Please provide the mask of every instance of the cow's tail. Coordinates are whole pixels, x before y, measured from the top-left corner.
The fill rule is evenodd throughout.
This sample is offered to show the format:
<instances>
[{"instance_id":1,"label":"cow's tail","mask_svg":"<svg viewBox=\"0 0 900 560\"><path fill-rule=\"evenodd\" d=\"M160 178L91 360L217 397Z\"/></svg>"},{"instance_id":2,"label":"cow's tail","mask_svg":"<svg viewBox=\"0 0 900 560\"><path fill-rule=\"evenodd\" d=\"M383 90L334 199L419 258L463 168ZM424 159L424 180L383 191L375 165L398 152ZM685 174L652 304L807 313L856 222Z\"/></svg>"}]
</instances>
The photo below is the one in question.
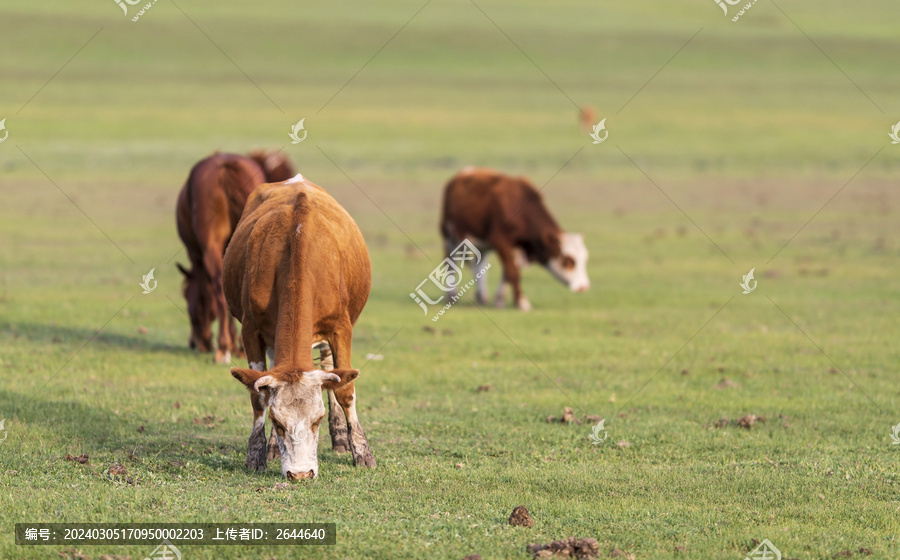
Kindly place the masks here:
<instances>
[{"instance_id":1,"label":"cow's tail","mask_svg":"<svg viewBox=\"0 0 900 560\"><path fill-rule=\"evenodd\" d=\"M321 264L310 261L316 239L315 225L310 218L312 202L307 192L301 191L297 193L292 211L288 241L285 246L289 253L289 274L292 284L289 289L293 297L292 305L279 305L278 331L284 324L287 328L285 335L292 337L303 353L298 364L302 371L309 371L315 368L312 358L313 328L313 310L317 288L316 281L316 268Z\"/></svg>"}]
</instances>

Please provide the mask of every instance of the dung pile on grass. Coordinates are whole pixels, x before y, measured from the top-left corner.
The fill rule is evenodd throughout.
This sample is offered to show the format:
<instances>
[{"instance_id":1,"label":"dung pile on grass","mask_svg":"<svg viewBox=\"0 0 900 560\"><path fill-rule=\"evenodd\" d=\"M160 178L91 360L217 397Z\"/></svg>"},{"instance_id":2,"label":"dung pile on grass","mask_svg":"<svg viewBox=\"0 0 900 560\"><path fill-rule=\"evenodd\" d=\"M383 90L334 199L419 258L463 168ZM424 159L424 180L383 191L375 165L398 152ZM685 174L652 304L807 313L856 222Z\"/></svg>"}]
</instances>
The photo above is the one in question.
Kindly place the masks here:
<instances>
[{"instance_id":1,"label":"dung pile on grass","mask_svg":"<svg viewBox=\"0 0 900 560\"><path fill-rule=\"evenodd\" d=\"M532 527L535 522L531 517L527 509L523 504L515 508L509 518L509 524L512 526Z\"/></svg>"},{"instance_id":2,"label":"dung pile on grass","mask_svg":"<svg viewBox=\"0 0 900 560\"><path fill-rule=\"evenodd\" d=\"M587 559L596 558L599 553L599 544L597 540L592 538L580 538L570 537L570 538L553 542L545 545L537 544L533 544L526 547L528 552L532 554L534 559L551 558L566 558Z\"/></svg>"}]
</instances>

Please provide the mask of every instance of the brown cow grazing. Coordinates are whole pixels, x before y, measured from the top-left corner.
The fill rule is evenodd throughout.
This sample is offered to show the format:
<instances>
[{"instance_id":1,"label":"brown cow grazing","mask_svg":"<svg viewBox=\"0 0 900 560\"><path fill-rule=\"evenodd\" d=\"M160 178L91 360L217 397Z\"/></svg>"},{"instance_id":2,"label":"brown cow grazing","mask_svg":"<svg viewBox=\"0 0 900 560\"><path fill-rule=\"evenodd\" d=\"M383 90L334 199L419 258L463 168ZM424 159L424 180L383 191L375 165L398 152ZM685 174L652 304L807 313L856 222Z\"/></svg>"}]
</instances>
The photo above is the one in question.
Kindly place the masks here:
<instances>
[{"instance_id":1,"label":"brown cow grazing","mask_svg":"<svg viewBox=\"0 0 900 560\"><path fill-rule=\"evenodd\" d=\"M576 292L586 291L590 285L586 270L588 254L581 235L563 232L545 206L540 194L526 179L511 177L493 170L469 167L461 171L449 181L445 188L440 228L448 255L463 239L469 239L483 254L492 249L496 250L502 262L504 275L495 298L495 305L502 308L506 303L506 284L512 284L516 304L519 309L527 311L532 307L521 290L519 264L523 252L526 262L537 262L544 266L560 281ZM483 305L487 300L486 273L477 279L476 299Z\"/></svg>"},{"instance_id":2,"label":"brown cow grazing","mask_svg":"<svg viewBox=\"0 0 900 560\"><path fill-rule=\"evenodd\" d=\"M375 461L357 416L354 380L360 372L350 366L352 329L367 300L371 282L371 266L365 242L354 220L325 190L298 175L288 181L259 187L249 198L243 215L225 255L225 294L231 311L242 323L242 338L250 369L231 368L231 374L249 388L254 420L248 444L247 467L255 471L266 468L265 412L268 406L281 459L282 473L289 479L311 478L318 475L317 447L320 424L325 415L322 389L329 391L329 426L335 451L347 451L347 441L356 466L375 467ZM331 354L322 363L324 371L315 368L311 348L327 344Z\"/></svg>"},{"instance_id":3,"label":"brown cow grazing","mask_svg":"<svg viewBox=\"0 0 900 560\"><path fill-rule=\"evenodd\" d=\"M233 319L228 312L222 289L222 257L243 210L247 197L259 184L281 180L280 176L293 171L293 167L284 155L259 151L252 154L253 158L259 158L262 163L258 164L252 159L238 155L217 153L202 160L193 167L186 182L179 195L176 211L178 233L186 247L191 264L190 270L176 264L185 277L183 294L187 301L192 330L188 345L203 352L213 351L211 325L216 318L219 322L215 362L228 364L232 352L237 352L237 337Z\"/></svg>"}]
</instances>

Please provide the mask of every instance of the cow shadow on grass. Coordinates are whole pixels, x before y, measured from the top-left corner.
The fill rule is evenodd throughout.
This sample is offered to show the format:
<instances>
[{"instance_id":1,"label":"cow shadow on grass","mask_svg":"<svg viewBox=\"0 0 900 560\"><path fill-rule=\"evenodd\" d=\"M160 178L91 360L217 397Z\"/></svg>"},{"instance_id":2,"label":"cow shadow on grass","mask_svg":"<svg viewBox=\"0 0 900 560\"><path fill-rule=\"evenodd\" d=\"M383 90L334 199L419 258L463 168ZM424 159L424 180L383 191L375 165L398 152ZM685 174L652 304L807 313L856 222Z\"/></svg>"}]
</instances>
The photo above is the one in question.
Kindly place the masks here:
<instances>
[{"instance_id":1,"label":"cow shadow on grass","mask_svg":"<svg viewBox=\"0 0 900 560\"><path fill-rule=\"evenodd\" d=\"M135 351L174 353L182 355L200 354L188 347L187 341L189 333L189 327L184 328L184 343L175 345L160 341L142 334L128 335L107 330L98 333L96 328L77 327L32 323L17 323L0 325L0 330L10 335L17 340L23 340L37 344L62 344L75 345L77 349L83 344L88 343L93 346L106 346Z\"/></svg>"},{"instance_id":2,"label":"cow shadow on grass","mask_svg":"<svg viewBox=\"0 0 900 560\"><path fill-rule=\"evenodd\" d=\"M245 466L251 412L247 406L246 417L232 418L229 424L221 423L222 418L195 417L196 412L188 412L189 403L173 409L171 400L149 402L145 414L131 406L127 413L118 411L114 403L109 407L72 398L45 398L2 388L0 394L0 416L5 417L5 426L8 436L4 444L15 450L24 443L43 442L38 454L53 462L55 456L62 463L67 453L74 457L87 454L93 468L102 470L116 462L135 466L135 471L178 474L190 463L231 474L247 474L248 479L265 484L283 481L279 459L271 460L265 472L250 472ZM320 435L319 466L346 464L352 466L352 456L348 453L338 455L332 451L330 436L326 430ZM131 461L133 455L139 461Z\"/></svg>"},{"instance_id":3,"label":"cow shadow on grass","mask_svg":"<svg viewBox=\"0 0 900 560\"><path fill-rule=\"evenodd\" d=\"M70 399L43 399L29 394L0 389L0 416L5 416L6 445L16 449L26 442L41 441L40 455L58 455L61 462L68 453L74 457L87 453L93 466L105 466L117 462L124 464L141 464L153 471L178 471L191 461L213 469L233 472L245 472L246 445L249 429L245 432L242 427L237 434L233 429L217 425L212 428L191 413L173 410L170 400L160 404L147 414L119 413L114 409ZM280 478L281 474L276 462L268 469ZM130 461L132 454L139 461Z\"/></svg>"}]
</instances>

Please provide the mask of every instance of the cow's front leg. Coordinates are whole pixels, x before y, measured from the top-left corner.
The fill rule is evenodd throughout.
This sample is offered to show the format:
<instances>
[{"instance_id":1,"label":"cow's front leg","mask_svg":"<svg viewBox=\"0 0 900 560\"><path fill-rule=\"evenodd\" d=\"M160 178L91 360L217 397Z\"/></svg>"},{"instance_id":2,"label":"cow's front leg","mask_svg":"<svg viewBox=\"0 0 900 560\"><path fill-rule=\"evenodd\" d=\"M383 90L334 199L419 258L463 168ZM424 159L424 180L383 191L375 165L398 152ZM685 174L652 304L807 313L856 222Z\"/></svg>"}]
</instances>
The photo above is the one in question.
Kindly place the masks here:
<instances>
[{"instance_id":1,"label":"cow's front leg","mask_svg":"<svg viewBox=\"0 0 900 560\"><path fill-rule=\"evenodd\" d=\"M358 418L356 408L356 395L354 383L352 381L334 390L336 397L346 416L349 432L349 442L355 466L376 467L376 462L374 456L371 451L366 437Z\"/></svg>"},{"instance_id":2,"label":"cow's front leg","mask_svg":"<svg viewBox=\"0 0 900 560\"><path fill-rule=\"evenodd\" d=\"M250 390L251 405L253 410L253 424L248 443L248 449L246 465L251 471L264 471L267 465L266 450L265 422L266 410L265 393ZM244 346L247 353L249 367L257 371L265 371L265 357L259 335L253 327L245 322L242 334Z\"/></svg>"},{"instance_id":3,"label":"cow's front leg","mask_svg":"<svg viewBox=\"0 0 900 560\"><path fill-rule=\"evenodd\" d=\"M264 394L256 391L251 391L250 396L254 416L253 425L248 442L248 451L246 464L247 468L253 471L262 471L266 469L267 465L267 450L265 430L265 417ZM274 428L272 431L274 436Z\"/></svg>"}]
</instances>

